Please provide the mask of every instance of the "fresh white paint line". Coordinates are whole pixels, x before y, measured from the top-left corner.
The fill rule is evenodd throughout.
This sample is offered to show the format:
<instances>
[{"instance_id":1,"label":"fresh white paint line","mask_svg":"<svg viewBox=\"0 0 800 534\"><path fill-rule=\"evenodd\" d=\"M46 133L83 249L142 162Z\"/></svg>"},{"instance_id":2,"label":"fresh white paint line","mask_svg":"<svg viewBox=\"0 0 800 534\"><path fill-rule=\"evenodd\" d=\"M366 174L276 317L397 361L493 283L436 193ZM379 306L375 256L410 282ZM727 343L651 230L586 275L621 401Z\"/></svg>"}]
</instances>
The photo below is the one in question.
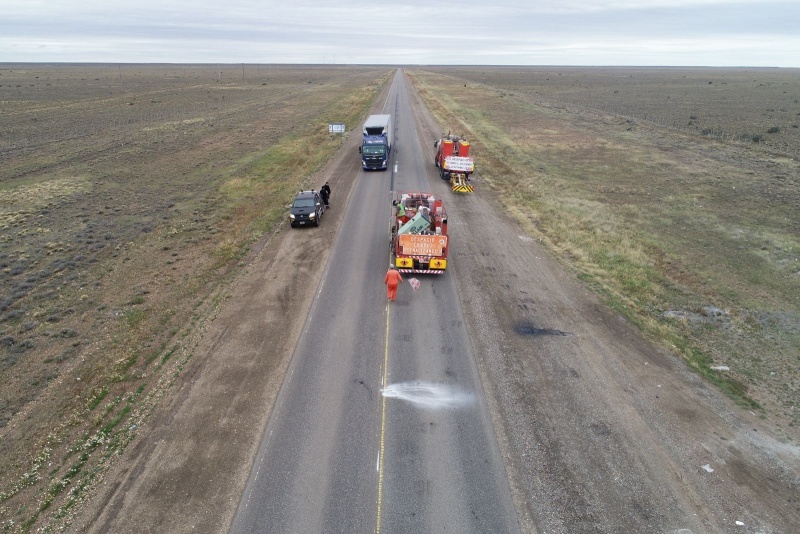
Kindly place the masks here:
<instances>
[{"instance_id":1,"label":"fresh white paint line","mask_svg":"<svg viewBox=\"0 0 800 534\"><path fill-rule=\"evenodd\" d=\"M385 398L394 398L405 401L426 409L443 409L460 407L472 403L474 399L473 395L448 384L425 382L406 382L386 386L380 391Z\"/></svg>"}]
</instances>

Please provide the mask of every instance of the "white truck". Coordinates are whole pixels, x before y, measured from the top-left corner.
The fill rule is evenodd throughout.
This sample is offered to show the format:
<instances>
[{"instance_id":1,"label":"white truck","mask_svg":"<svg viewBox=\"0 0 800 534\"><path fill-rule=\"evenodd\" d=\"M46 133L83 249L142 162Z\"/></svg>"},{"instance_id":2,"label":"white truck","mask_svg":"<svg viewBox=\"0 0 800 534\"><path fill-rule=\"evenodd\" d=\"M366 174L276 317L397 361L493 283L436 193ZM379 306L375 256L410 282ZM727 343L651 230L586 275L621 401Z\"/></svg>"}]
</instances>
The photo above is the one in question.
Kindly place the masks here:
<instances>
[{"instance_id":1,"label":"white truck","mask_svg":"<svg viewBox=\"0 0 800 534\"><path fill-rule=\"evenodd\" d=\"M362 145L358 148L362 158L362 168L366 170L371 169L379 169L386 170L388 167L389 157L391 150L393 133L391 123L391 115L387 114L370 115L364 123L363 130Z\"/></svg>"}]
</instances>

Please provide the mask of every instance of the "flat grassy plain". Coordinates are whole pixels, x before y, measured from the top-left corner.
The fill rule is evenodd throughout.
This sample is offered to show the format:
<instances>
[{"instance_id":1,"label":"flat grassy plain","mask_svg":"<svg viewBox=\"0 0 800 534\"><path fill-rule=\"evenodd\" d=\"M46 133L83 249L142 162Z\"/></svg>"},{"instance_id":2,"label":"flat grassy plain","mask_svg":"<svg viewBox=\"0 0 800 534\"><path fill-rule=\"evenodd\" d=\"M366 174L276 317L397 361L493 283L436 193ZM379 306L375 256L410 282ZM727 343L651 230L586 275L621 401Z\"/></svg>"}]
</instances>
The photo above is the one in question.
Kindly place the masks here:
<instances>
[{"instance_id":1,"label":"flat grassy plain","mask_svg":"<svg viewBox=\"0 0 800 534\"><path fill-rule=\"evenodd\" d=\"M281 224L294 190L312 185L315 170L340 146L341 139L327 135L328 122L342 122L356 129L393 69L364 67L283 67L251 65L0 65L0 525L9 532L61 527L182 373L208 321L214 317L242 260ZM745 407L775 423L789 442L800 440L800 168L797 159L800 148L800 71L780 69L650 69L450 67L407 70L440 123L469 136L478 162L478 195L490 187L525 227L614 308Z\"/></svg>"},{"instance_id":2,"label":"flat grassy plain","mask_svg":"<svg viewBox=\"0 0 800 534\"><path fill-rule=\"evenodd\" d=\"M284 223L286 209L297 189L314 186L314 173L341 146L342 138L328 135L329 122L341 122L356 130L393 69L388 68L239 65L50 65L0 64L0 385L0 526L8 532L62 526L115 456L123 450L182 371L208 321L214 317L243 258Z\"/></svg>"},{"instance_id":3,"label":"flat grassy plain","mask_svg":"<svg viewBox=\"0 0 800 534\"><path fill-rule=\"evenodd\" d=\"M438 122L472 141L480 189L492 188L511 213L613 308L637 325L649 337L682 357L693 370L726 392L741 405L772 421L787 440L796 443L800 436L800 168L797 157L800 152L800 71L780 69L687 69L445 67L407 70Z\"/></svg>"}]
</instances>

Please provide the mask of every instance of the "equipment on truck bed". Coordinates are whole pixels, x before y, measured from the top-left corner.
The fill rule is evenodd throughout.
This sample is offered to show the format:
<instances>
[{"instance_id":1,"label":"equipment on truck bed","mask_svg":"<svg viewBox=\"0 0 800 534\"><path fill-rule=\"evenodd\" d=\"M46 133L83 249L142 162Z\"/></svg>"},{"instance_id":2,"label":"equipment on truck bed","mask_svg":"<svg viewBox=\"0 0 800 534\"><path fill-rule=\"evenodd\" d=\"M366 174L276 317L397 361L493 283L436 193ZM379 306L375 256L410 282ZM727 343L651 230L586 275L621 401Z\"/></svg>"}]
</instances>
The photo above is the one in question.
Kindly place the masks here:
<instances>
[{"instance_id":1,"label":"equipment on truck bed","mask_svg":"<svg viewBox=\"0 0 800 534\"><path fill-rule=\"evenodd\" d=\"M471 175L474 171L474 161L470 154L470 145L464 136L442 134L442 138L433 143L436 150L434 158L435 165L440 169L440 177L450 181L452 191L457 192L474 192L474 187L471 183Z\"/></svg>"},{"instance_id":2,"label":"equipment on truck bed","mask_svg":"<svg viewBox=\"0 0 800 534\"><path fill-rule=\"evenodd\" d=\"M400 273L417 273L442 274L447 266L448 239L447 230L447 216L443 201L432 193L420 192L397 191L392 193L392 202L390 250L394 264Z\"/></svg>"}]
</instances>

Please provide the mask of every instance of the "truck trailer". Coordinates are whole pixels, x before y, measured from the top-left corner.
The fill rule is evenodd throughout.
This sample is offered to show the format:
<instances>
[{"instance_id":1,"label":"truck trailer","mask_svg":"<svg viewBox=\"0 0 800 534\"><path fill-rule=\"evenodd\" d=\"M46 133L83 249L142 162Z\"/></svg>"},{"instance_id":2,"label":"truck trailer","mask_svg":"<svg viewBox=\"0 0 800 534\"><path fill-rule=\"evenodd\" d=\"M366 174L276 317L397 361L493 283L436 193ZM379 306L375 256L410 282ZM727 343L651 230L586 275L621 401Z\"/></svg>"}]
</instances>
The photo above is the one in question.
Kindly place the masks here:
<instances>
[{"instance_id":1,"label":"truck trailer","mask_svg":"<svg viewBox=\"0 0 800 534\"><path fill-rule=\"evenodd\" d=\"M384 170L388 169L390 153L392 146L392 138L393 134L391 124L391 115L387 114L380 115L370 115L364 123L362 141L359 151L362 159L362 169L367 170L377 169Z\"/></svg>"},{"instance_id":2,"label":"truck trailer","mask_svg":"<svg viewBox=\"0 0 800 534\"><path fill-rule=\"evenodd\" d=\"M390 250L395 267L402 273L443 274L446 268L448 248L447 215L443 201L432 193L396 191L392 193L392 210L390 230Z\"/></svg>"}]
</instances>

